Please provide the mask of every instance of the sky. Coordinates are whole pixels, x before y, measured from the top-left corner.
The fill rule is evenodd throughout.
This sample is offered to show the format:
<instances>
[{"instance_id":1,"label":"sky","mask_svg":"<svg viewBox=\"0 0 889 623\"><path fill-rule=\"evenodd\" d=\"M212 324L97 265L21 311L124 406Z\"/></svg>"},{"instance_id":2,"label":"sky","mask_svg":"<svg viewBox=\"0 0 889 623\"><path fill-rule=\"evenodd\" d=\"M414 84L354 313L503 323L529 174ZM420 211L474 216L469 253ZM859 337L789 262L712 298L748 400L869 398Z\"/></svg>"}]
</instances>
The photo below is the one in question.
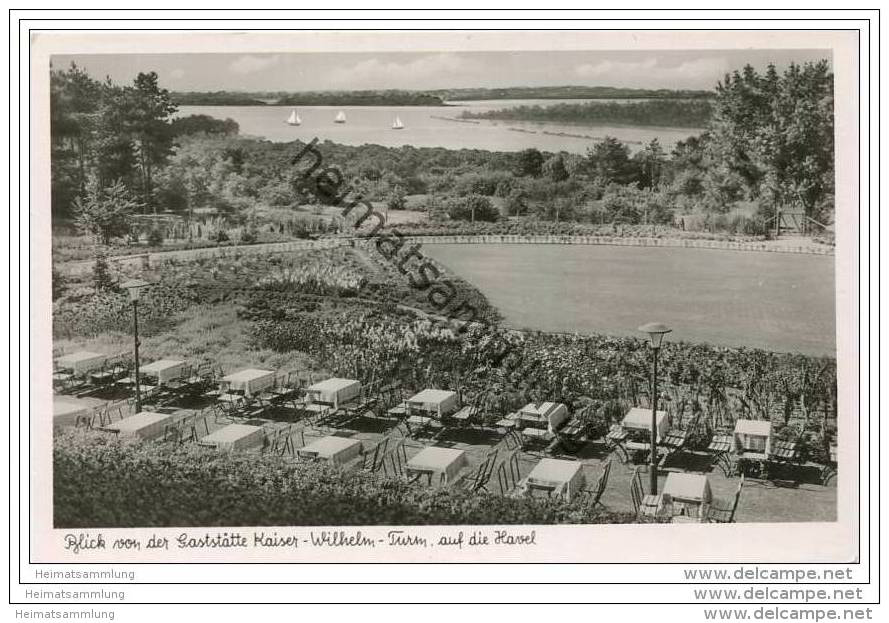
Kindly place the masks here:
<instances>
[{"instance_id":1,"label":"sky","mask_svg":"<svg viewBox=\"0 0 889 623\"><path fill-rule=\"evenodd\" d=\"M750 64L761 71L770 61L780 69L791 64L831 58L828 50L757 50L584 51L532 52L352 53L212 54L121 54L53 56L53 68L64 68L74 61L96 78L110 77L116 83L130 83L138 72L156 71L163 87L176 91L285 91L395 89L425 90L467 87L550 86L569 85L683 89L712 89L725 73Z\"/></svg>"}]
</instances>

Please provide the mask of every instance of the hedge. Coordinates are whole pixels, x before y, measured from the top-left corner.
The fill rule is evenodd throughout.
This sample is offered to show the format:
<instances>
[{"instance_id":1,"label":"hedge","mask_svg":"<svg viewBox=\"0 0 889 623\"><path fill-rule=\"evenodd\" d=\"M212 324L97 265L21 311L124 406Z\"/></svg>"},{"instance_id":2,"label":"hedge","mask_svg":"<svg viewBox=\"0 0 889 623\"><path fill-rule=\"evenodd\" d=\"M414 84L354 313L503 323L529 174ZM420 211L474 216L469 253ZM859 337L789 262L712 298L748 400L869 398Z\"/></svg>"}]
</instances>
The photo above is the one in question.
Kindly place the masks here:
<instances>
[{"instance_id":1,"label":"hedge","mask_svg":"<svg viewBox=\"0 0 889 623\"><path fill-rule=\"evenodd\" d=\"M474 494L457 488L433 489L360 471L344 472L325 464L299 463L273 456L226 454L195 446L153 442L122 441L103 433L74 430L57 435L54 445L54 524L56 528L230 526L407 525L606 523L632 523L632 514L592 510L580 503L546 499L510 498L488 493Z\"/></svg>"}]
</instances>

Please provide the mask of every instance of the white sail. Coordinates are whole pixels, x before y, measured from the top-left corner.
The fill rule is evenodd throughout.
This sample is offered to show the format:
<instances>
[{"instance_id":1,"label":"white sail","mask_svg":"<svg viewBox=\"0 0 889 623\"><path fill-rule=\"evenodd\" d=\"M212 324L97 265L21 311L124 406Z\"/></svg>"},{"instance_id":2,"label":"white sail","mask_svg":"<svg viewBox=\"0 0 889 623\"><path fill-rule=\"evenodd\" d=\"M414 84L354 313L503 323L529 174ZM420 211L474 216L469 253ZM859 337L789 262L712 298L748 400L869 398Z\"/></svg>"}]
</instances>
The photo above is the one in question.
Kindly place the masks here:
<instances>
[{"instance_id":1,"label":"white sail","mask_svg":"<svg viewBox=\"0 0 889 623\"><path fill-rule=\"evenodd\" d=\"M290 125L300 125L301 121L295 109L292 109L291 113L286 122Z\"/></svg>"},{"instance_id":2,"label":"white sail","mask_svg":"<svg viewBox=\"0 0 889 623\"><path fill-rule=\"evenodd\" d=\"M404 125L398 116L396 116L392 126L393 129L402 129L405 127Z\"/></svg>"},{"instance_id":3,"label":"white sail","mask_svg":"<svg viewBox=\"0 0 889 623\"><path fill-rule=\"evenodd\" d=\"M296 125L300 125L302 121L297 112L296 119Z\"/></svg>"},{"instance_id":4,"label":"white sail","mask_svg":"<svg viewBox=\"0 0 889 623\"><path fill-rule=\"evenodd\" d=\"M346 121L346 117L344 112L340 111L336 116L335 121L337 123L345 123Z\"/></svg>"}]
</instances>

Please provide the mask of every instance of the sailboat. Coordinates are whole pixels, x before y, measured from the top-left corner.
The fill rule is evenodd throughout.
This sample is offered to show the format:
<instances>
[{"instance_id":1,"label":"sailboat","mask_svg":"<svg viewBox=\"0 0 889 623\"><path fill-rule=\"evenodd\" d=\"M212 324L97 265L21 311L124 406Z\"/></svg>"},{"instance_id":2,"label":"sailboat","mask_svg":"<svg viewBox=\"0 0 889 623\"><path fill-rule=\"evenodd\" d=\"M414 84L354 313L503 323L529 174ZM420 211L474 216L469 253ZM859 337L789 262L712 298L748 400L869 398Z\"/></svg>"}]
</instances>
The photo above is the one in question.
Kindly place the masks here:
<instances>
[{"instance_id":1,"label":"sailboat","mask_svg":"<svg viewBox=\"0 0 889 623\"><path fill-rule=\"evenodd\" d=\"M405 127L404 125L398 116L397 115L392 125L392 129L397 130L403 129Z\"/></svg>"},{"instance_id":2,"label":"sailboat","mask_svg":"<svg viewBox=\"0 0 889 623\"><path fill-rule=\"evenodd\" d=\"M337 123L346 123L346 117L344 112L340 111L336 116L334 122Z\"/></svg>"},{"instance_id":3,"label":"sailboat","mask_svg":"<svg viewBox=\"0 0 889 623\"><path fill-rule=\"evenodd\" d=\"M291 113L287 120L287 124L293 126L297 126L301 125L301 120L296 110L297 109L292 109Z\"/></svg>"}]
</instances>

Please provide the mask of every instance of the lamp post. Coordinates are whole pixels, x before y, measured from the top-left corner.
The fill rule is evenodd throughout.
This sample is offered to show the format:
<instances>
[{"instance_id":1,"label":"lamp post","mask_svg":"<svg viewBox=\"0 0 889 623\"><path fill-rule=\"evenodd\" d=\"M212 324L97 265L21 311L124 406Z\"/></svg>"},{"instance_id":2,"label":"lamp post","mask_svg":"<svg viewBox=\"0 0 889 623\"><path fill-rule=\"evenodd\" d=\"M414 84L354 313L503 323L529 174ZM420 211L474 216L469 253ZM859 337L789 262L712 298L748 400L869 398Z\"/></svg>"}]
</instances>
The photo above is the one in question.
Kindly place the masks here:
<instances>
[{"instance_id":1,"label":"lamp post","mask_svg":"<svg viewBox=\"0 0 889 623\"><path fill-rule=\"evenodd\" d=\"M651 448L650 457L650 493L654 495L657 491L657 410L658 402L657 379L658 353L665 335L673 330L661 323L649 323L637 328L641 332L649 334L650 344L654 354L653 359L651 381L651 399L652 407L650 444Z\"/></svg>"},{"instance_id":2,"label":"lamp post","mask_svg":"<svg viewBox=\"0 0 889 623\"><path fill-rule=\"evenodd\" d=\"M139 349L140 343L138 333L138 304L142 290L150 285L149 283L138 279L134 279L126 282L121 286L128 291L133 307L134 349L134 371L135 393L135 413L141 413L141 399L139 369Z\"/></svg>"}]
</instances>

